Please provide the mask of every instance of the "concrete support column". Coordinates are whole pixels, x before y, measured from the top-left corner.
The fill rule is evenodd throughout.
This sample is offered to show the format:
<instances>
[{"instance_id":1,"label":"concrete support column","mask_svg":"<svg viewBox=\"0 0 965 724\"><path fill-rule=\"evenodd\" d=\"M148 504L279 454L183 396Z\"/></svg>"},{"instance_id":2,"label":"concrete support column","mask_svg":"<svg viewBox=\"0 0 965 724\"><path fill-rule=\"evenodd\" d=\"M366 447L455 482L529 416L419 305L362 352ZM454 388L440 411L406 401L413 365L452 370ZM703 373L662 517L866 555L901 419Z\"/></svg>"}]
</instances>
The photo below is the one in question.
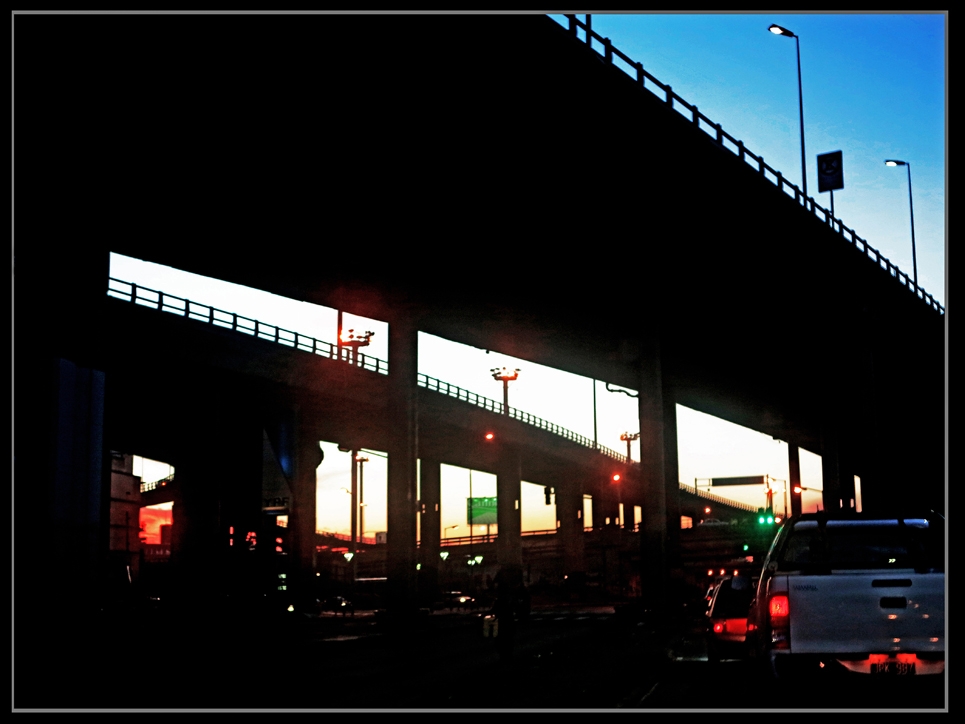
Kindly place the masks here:
<instances>
[{"instance_id":1,"label":"concrete support column","mask_svg":"<svg viewBox=\"0 0 965 724\"><path fill-rule=\"evenodd\" d=\"M311 606L315 590L314 574L316 527L316 469L321 464L324 457L312 425L302 409L295 409L295 462L291 484L292 499L289 520L290 554L289 574L296 593L296 599L307 610Z\"/></svg>"},{"instance_id":2,"label":"concrete support column","mask_svg":"<svg viewBox=\"0 0 965 724\"><path fill-rule=\"evenodd\" d=\"M418 330L414 321L401 315L389 324L389 396L387 414L390 433L387 440L388 464L387 498L388 606L392 615L404 615L413 611L416 603L416 508L418 440L417 373Z\"/></svg>"},{"instance_id":3,"label":"concrete support column","mask_svg":"<svg viewBox=\"0 0 965 724\"><path fill-rule=\"evenodd\" d=\"M789 478L788 482L789 492L788 492L790 504L791 515L800 515L802 511L802 494L794 492L794 488L801 484L799 449L796 444L788 443L788 452Z\"/></svg>"},{"instance_id":4,"label":"concrete support column","mask_svg":"<svg viewBox=\"0 0 965 724\"><path fill-rule=\"evenodd\" d=\"M500 450L497 465L497 512L498 534L496 543L497 560L501 570L521 575L522 569L521 524L521 462L518 448L505 442Z\"/></svg>"},{"instance_id":5,"label":"concrete support column","mask_svg":"<svg viewBox=\"0 0 965 724\"><path fill-rule=\"evenodd\" d=\"M586 571L583 508L583 490L581 481L577 479L564 481L556 487L556 510L559 523L557 534L561 540L563 567L563 575L575 581L583 581Z\"/></svg>"},{"instance_id":6,"label":"concrete support column","mask_svg":"<svg viewBox=\"0 0 965 724\"><path fill-rule=\"evenodd\" d=\"M441 519L441 466L438 460L421 459L419 467L420 481L419 493L420 499L420 558L421 568L419 574L419 595L422 605L427 605L437 598L439 590Z\"/></svg>"},{"instance_id":7,"label":"concrete support column","mask_svg":"<svg viewBox=\"0 0 965 724\"><path fill-rule=\"evenodd\" d=\"M233 405L228 395L205 397L200 392L192 397L195 407L186 411L183 435L171 462L175 466L177 495L172 513L172 535L171 562L175 588L172 592L189 616L195 605L222 599L224 592L235 593L238 586L256 594L247 578L254 576L273 545L259 525L264 441L260 420L241 404ZM239 529L253 524L257 539L256 550L248 550L247 531ZM251 399L242 391L237 391L237 399ZM236 529L233 537L228 531L233 525Z\"/></svg>"},{"instance_id":8,"label":"concrete support column","mask_svg":"<svg viewBox=\"0 0 965 724\"><path fill-rule=\"evenodd\" d=\"M109 543L107 526L109 505L109 465L105 465L105 453L103 441L105 377L104 372L80 367L67 360L58 359L54 371L56 390L53 409L53 430L52 459L35 461L39 469L52 464L52 483L50 497L46 499L50 513L40 512L39 520L49 519L52 523L51 529L38 531L41 538L68 544L71 552L58 576L61 586L76 592L79 606L93 610L97 606L106 572L100 569L106 559ZM46 431L25 429L19 431L26 435L41 435ZM21 467L21 483L30 480L29 474ZM31 567L49 571L48 566L35 562ZM60 560L64 556L59 552L54 560Z\"/></svg>"},{"instance_id":9,"label":"concrete support column","mask_svg":"<svg viewBox=\"0 0 965 724\"><path fill-rule=\"evenodd\" d=\"M664 390L662 395L663 421L663 443L666 517L667 525L666 539L669 570L671 576L682 576L681 562L680 533L681 503L680 499L677 428L676 421L676 402L670 391Z\"/></svg>"},{"instance_id":10,"label":"concrete support column","mask_svg":"<svg viewBox=\"0 0 965 724\"><path fill-rule=\"evenodd\" d=\"M826 419L822 427L821 439L822 447L821 451L822 465L823 501L822 506L824 510L832 511L840 509L843 495L842 484L843 473L841 464L840 445L837 421L830 419Z\"/></svg>"},{"instance_id":11,"label":"concrete support column","mask_svg":"<svg viewBox=\"0 0 965 724\"><path fill-rule=\"evenodd\" d=\"M219 469L218 462L224 462L224 450L211 435L205 435L196 427L192 434L193 444L186 442L187 449L180 451L173 462L177 472L180 496L176 499L172 514L171 565L175 588L172 592L182 611L190 611L194 605L207 603L213 597L217 583L211 573L213 563L217 564L221 529L221 514L217 483L226 473L223 466ZM267 541L258 540L258 545L267 545Z\"/></svg>"},{"instance_id":12,"label":"concrete support column","mask_svg":"<svg viewBox=\"0 0 965 724\"><path fill-rule=\"evenodd\" d=\"M669 492L677 488L678 482L667 477L675 472L667 464L667 442L665 438L666 418L664 404L662 372L659 345L653 337L641 350L638 406L640 419L641 489L643 500L641 543L642 567L642 596L653 605L660 608L667 603L668 573L668 518L667 503Z\"/></svg>"},{"instance_id":13,"label":"concrete support column","mask_svg":"<svg viewBox=\"0 0 965 724\"><path fill-rule=\"evenodd\" d=\"M854 450L849 446L842 445L839 450L839 467L840 471L839 494L841 505L844 509L851 509L855 506L854 463L855 459Z\"/></svg>"}]
</instances>

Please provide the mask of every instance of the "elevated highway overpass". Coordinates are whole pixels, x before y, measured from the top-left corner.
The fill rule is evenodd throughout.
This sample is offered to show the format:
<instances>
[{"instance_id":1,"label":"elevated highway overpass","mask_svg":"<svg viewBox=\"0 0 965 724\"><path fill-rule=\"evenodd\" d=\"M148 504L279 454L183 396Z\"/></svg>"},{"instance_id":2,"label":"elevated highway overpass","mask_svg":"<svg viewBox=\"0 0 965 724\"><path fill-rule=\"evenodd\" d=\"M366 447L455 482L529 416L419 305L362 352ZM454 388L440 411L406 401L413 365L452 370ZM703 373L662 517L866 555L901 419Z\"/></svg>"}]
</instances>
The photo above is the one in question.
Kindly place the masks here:
<instances>
[{"instance_id":1,"label":"elevated highway overpass","mask_svg":"<svg viewBox=\"0 0 965 724\"><path fill-rule=\"evenodd\" d=\"M494 414L420 387L415 362L415 335L421 331L638 390L642 461L637 474L644 513L639 566L658 581L671 575L680 545L674 406L679 403L778 438L822 457L825 508L848 504L858 474L866 509L896 503L945 509L945 314L926 291L758 158L651 76L621 71L617 51L598 38L593 48L544 16L329 16L279 20L279 44L263 55L264 29L239 18L173 26L163 38L122 32L82 41L58 26L44 27L45 45L22 43L37 84L17 97L15 353L17 432L15 440L15 477L33 481L32 515L56 537L78 541L74 578L93 581L103 553L105 450L128 442L164 460L179 456L198 512L188 548L205 552L218 544L212 521L229 509L244 518L256 506L263 429L268 428L305 507L320 431L389 451L389 572L402 602L415 588L417 459L454 455L449 440L463 439ZM105 294L111 251L389 322L388 375L275 349L173 319L148 322ZM507 507L520 480L590 469L606 456L510 418L503 429L538 454L491 459ZM152 361L125 359L127 330L144 326L165 341ZM140 394L170 402L153 421L135 420ZM509 568L520 566L521 546L505 535L498 556ZM63 125L62 104L75 101L91 111ZM44 54L50 43L73 55L68 65ZM300 523L302 560L310 546L304 506ZM501 507L501 530L512 530L516 514ZM220 37L219 61L210 53L212 33ZM467 447L458 454L482 468ZM26 584L50 588L39 576Z\"/></svg>"}]
</instances>

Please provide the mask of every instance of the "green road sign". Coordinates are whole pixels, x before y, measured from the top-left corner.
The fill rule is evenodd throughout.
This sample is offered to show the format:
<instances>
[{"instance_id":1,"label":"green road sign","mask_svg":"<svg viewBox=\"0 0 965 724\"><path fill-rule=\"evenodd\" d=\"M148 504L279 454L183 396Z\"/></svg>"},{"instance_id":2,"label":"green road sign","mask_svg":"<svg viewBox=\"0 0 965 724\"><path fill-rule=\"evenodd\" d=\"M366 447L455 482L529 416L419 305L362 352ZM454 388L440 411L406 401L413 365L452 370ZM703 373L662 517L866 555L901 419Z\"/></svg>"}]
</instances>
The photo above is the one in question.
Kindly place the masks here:
<instances>
[{"instance_id":1,"label":"green road sign","mask_svg":"<svg viewBox=\"0 0 965 724\"><path fill-rule=\"evenodd\" d=\"M482 525L497 524L497 497L467 498L467 524L472 525Z\"/></svg>"}]
</instances>

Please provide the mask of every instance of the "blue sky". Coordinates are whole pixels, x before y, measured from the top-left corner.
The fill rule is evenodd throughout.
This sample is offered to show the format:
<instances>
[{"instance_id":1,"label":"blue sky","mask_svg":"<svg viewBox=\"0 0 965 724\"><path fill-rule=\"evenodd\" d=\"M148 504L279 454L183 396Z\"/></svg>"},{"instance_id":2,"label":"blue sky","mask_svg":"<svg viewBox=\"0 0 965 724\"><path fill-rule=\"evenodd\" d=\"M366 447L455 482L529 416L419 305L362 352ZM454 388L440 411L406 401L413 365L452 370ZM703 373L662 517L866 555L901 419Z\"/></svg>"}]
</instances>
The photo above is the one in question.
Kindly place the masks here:
<instances>
[{"instance_id":1,"label":"blue sky","mask_svg":"<svg viewBox=\"0 0 965 724\"><path fill-rule=\"evenodd\" d=\"M592 29L605 38L715 122L796 185L801 183L801 161L796 40L766 31L775 22L799 36L806 154L809 196L830 209L830 193L817 193L817 155L839 150L843 153L844 188L834 192L834 215L911 277L913 273L907 169L884 166L885 158L910 162L919 285L945 306L946 17L943 13L734 14L592 14Z\"/></svg>"}]
</instances>

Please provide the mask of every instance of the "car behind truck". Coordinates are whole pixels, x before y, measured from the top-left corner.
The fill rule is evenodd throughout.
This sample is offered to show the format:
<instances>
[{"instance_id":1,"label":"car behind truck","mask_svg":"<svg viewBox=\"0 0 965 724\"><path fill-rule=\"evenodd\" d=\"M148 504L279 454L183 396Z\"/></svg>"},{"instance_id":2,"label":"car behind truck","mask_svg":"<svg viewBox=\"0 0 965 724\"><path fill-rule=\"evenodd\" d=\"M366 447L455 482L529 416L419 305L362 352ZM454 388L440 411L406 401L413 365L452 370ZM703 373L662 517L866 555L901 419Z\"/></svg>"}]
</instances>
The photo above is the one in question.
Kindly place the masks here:
<instances>
[{"instance_id":1,"label":"car behind truck","mask_svg":"<svg viewBox=\"0 0 965 724\"><path fill-rule=\"evenodd\" d=\"M750 655L762 663L770 674L780 679L806 674L878 677L909 676L917 677L943 674L945 662L945 612L944 517L934 513L910 517L842 512L805 514L788 519L776 535L763 564L763 569L748 617L748 645Z\"/></svg>"}]
</instances>

